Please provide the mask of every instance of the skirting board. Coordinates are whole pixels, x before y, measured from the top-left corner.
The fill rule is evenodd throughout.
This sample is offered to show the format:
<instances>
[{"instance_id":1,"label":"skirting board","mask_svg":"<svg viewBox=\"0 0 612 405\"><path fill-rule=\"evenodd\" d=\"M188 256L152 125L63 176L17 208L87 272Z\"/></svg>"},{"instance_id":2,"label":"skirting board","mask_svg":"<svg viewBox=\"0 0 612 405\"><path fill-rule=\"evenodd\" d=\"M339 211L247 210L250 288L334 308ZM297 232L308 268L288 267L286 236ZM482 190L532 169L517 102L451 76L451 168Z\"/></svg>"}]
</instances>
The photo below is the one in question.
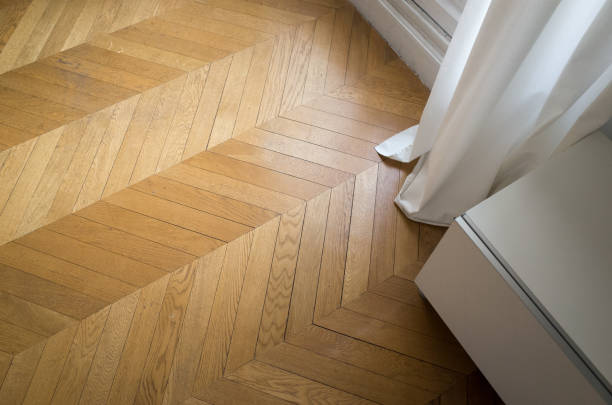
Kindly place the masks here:
<instances>
[{"instance_id":1,"label":"skirting board","mask_svg":"<svg viewBox=\"0 0 612 405\"><path fill-rule=\"evenodd\" d=\"M411 1L399 0L350 0L358 10L374 27L385 39L405 63L414 70L424 84L431 89L450 39ZM397 3L396 7L391 3ZM397 8L401 8L401 12Z\"/></svg>"}]
</instances>

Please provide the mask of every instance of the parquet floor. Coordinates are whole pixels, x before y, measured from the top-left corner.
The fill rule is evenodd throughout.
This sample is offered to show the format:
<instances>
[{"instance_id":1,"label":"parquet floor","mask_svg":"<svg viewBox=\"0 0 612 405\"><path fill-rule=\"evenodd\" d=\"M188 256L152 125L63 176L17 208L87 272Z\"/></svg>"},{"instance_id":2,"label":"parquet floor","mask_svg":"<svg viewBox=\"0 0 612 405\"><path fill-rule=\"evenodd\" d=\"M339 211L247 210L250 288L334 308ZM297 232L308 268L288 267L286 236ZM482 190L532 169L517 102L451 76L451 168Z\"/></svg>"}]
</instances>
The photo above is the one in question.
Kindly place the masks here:
<instances>
[{"instance_id":1,"label":"parquet floor","mask_svg":"<svg viewBox=\"0 0 612 405\"><path fill-rule=\"evenodd\" d=\"M372 146L418 121L429 93L358 13L344 0L32 0L0 2L0 117L0 404L189 404L485 404L499 401L463 350L419 293L412 280L442 235L442 229L410 222L391 203L410 167L380 161Z\"/></svg>"}]
</instances>

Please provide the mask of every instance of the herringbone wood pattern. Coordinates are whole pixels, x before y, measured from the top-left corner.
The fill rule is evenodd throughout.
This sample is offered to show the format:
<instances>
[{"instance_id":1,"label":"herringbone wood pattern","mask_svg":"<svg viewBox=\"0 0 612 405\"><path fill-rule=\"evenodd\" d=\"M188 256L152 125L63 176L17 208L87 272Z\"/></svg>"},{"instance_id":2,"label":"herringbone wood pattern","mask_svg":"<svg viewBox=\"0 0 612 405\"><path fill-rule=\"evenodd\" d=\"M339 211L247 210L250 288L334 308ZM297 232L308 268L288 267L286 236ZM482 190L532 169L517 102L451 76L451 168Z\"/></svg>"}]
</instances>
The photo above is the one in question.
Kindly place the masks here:
<instances>
[{"instance_id":1,"label":"herringbone wood pattern","mask_svg":"<svg viewBox=\"0 0 612 405\"><path fill-rule=\"evenodd\" d=\"M429 93L353 8L342 0L231 0L134 2L100 1L31 1L2 15L15 26L1 33L8 55L29 55L12 59L0 80L0 243L0 403L73 404L377 403L436 404L486 403L495 399L465 353L418 292L412 280L441 236L441 229L409 222L391 203L410 167L380 161L372 146L417 121ZM71 41L50 40L66 34Z\"/></svg>"}]
</instances>

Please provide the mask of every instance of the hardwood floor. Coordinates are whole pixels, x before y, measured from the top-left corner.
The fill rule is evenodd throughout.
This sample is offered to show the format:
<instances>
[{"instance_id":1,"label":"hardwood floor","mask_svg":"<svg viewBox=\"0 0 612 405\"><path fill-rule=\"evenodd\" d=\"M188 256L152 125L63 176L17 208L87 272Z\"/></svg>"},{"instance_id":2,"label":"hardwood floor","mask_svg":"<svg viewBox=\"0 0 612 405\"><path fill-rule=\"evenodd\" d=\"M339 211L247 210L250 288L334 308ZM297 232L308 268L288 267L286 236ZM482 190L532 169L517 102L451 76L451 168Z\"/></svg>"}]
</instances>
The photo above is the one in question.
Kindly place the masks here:
<instances>
[{"instance_id":1,"label":"hardwood floor","mask_svg":"<svg viewBox=\"0 0 612 405\"><path fill-rule=\"evenodd\" d=\"M292 403L471 404L498 403L497 398L458 343L417 290L412 280L442 235L442 229L410 222L393 206L393 198L412 167L380 160L372 146L418 121L429 92L358 13L344 0L86 0L25 0L0 5L0 197L0 404L259 404Z\"/></svg>"}]
</instances>

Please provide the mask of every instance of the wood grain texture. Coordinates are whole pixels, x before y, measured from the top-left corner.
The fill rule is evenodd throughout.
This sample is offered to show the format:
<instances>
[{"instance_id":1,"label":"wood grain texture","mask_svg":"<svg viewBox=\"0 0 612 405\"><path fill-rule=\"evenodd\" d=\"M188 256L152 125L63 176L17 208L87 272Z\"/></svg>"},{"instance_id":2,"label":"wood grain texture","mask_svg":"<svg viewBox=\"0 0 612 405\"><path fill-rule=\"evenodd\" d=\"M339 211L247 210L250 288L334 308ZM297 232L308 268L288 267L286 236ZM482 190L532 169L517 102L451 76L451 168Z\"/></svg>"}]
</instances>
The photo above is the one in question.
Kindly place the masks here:
<instances>
[{"instance_id":1,"label":"wood grain texture","mask_svg":"<svg viewBox=\"0 0 612 405\"><path fill-rule=\"evenodd\" d=\"M469 375L474 367L411 281L442 235L442 230L406 222L391 202L412 166L388 165L372 148L390 135L416 123L429 93L350 4L342 0L57 0L24 0L0 7L0 277L0 403L190 404L379 403L451 403L492 398L485 385Z\"/></svg>"}]
</instances>

